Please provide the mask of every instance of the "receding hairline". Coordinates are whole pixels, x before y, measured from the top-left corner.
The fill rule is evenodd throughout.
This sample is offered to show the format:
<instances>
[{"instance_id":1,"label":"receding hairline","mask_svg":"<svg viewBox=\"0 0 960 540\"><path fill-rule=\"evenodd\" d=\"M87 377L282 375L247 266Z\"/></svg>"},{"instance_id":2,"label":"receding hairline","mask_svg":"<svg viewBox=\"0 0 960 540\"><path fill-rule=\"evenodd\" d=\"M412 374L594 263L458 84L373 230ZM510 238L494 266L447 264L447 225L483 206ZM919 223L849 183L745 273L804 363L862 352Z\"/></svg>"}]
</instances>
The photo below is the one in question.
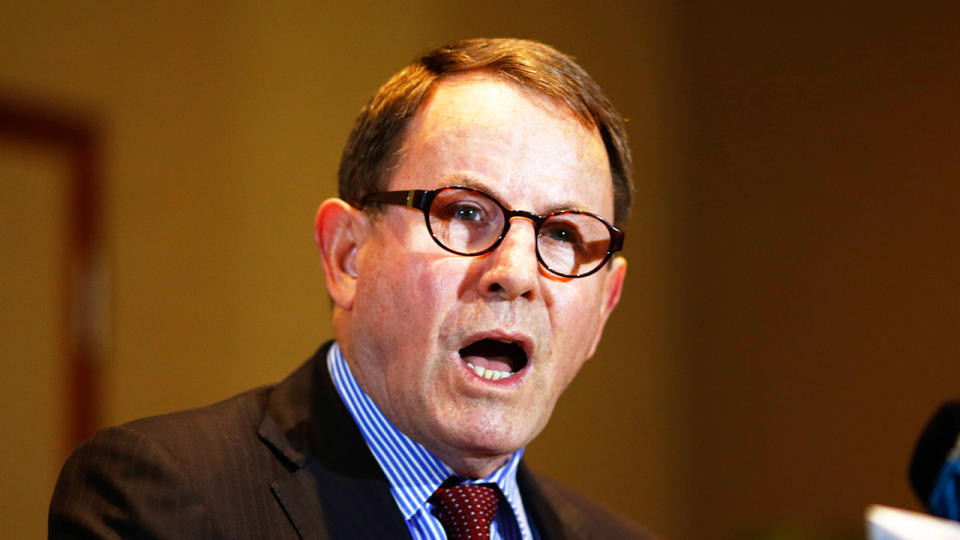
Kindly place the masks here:
<instances>
[{"instance_id":1,"label":"receding hairline","mask_svg":"<svg viewBox=\"0 0 960 540\"><path fill-rule=\"evenodd\" d=\"M486 67L469 70L440 74L431 82L421 101L411 117L412 122L429 103L440 88L444 86L486 81L499 82L508 86L551 115L571 117L587 130L600 136L598 123L592 116L571 106L561 97L552 95L537 87L526 84L509 73Z\"/></svg>"},{"instance_id":2,"label":"receding hairline","mask_svg":"<svg viewBox=\"0 0 960 540\"><path fill-rule=\"evenodd\" d=\"M629 212L633 185L632 162L625 122L597 83L573 58L546 44L530 40L506 38L488 39L482 38L455 41L426 51L390 78L363 108L345 147L338 174L338 184L341 196L353 202L372 190L380 189L391 178L397 164L401 146L407 135L409 122L439 85L451 78L466 74L489 73L499 80L513 84L532 96L541 96L550 102L550 109L570 111L584 126L599 133L607 153L613 189L615 223L622 227L626 222Z\"/></svg>"},{"instance_id":3,"label":"receding hairline","mask_svg":"<svg viewBox=\"0 0 960 540\"><path fill-rule=\"evenodd\" d=\"M385 189L390 189L396 174L411 147L412 137L416 136L419 130L430 128L430 124L426 124L429 110L435 99L438 92L455 86L479 83L484 84L488 83L505 85L517 96L552 118L568 124L581 135L586 135L596 147L585 151L595 150L601 153L607 165L604 169L609 195L614 197L613 174L608 162L609 154L596 123L577 115L562 100L523 85L510 77L500 77L498 72L485 69L478 69L444 75L436 79L405 126L392 165L383 180ZM483 183L479 184L468 174L457 184L487 192L498 197L499 193L491 192L491 187ZM550 211L585 209L572 200L566 203L551 207ZM438 122L435 116L431 124L442 132L445 121ZM454 173L454 178L460 178L460 173ZM616 207L611 198L611 210ZM480 118L486 119L485 115Z\"/></svg>"},{"instance_id":4,"label":"receding hairline","mask_svg":"<svg viewBox=\"0 0 960 540\"><path fill-rule=\"evenodd\" d=\"M609 151L604 143L598 124L592 117L580 114L562 99L548 94L524 84L508 74L486 68L479 69L443 74L434 79L404 126L390 170L395 169L404 154L408 144L410 133L414 126L423 119L425 110L431 105L437 92L443 87L478 82L486 82L503 83L541 110L556 118L566 120L574 120L577 125L591 135L595 137L609 159ZM387 174L382 181L388 184L393 174ZM611 180L614 173L610 169Z\"/></svg>"}]
</instances>

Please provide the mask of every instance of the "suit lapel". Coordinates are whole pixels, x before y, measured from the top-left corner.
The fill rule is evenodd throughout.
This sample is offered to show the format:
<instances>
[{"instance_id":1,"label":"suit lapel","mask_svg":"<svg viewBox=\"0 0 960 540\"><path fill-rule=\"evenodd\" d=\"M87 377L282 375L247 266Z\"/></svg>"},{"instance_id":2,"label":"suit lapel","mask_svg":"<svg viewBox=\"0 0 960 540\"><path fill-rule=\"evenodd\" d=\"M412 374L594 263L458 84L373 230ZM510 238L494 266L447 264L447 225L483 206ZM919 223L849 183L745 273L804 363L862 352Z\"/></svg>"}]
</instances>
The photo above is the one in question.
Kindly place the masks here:
<instances>
[{"instance_id":1,"label":"suit lapel","mask_svg":"<svg viewBox=\"0 0 960 540\"><path fill-rule=\"evenodd\" d=\"M313 358L274 389L270 396L265 417L259 429L260 438L272 448L286 464L290 473L275 480L270 486L301 538L359 539L410 538L408 529L389 489L389 483L367 447L359 431L339 397L326 369L327 344L316 353Z\"/></svg>"},{"instance_id":2,"label":"suit lapel","mask_svg":"<svg viewBox=\"0 0 960 540\"><path fill-rule=\"evenodd\" d=\"M300 536L305 539L362 539L409 538L409 532L390 493L375 482L347 478L334 474L315 462L271 483L271 489Z\"/></svg>"},{"instance_id":3,"label":"suit lapel","mask_svg":"<svg viewBox=\"0 0 960 540\"><path fill-rule=\"evenodd\" d=\"M561 500L551 496L550 491L529 471L524 462L520 462L517 473L517 479L526 512L532 521L539 535L542 540L583 540L589 538L589 531L577 509L564 504Z\"/></svg>"},{"instance_id":4,"label":"suit lapel","mask_svg":"<svg viewBox=\"0 0 960 540\"><path fill-rule=\"evenodd\" d=\"M296 530L300 538L332 538L325 521L325 512L323 512L317 484L306 468L299 468L290 474L275 481L270 486L272 491Z\"/></svg>"}]
</instances>

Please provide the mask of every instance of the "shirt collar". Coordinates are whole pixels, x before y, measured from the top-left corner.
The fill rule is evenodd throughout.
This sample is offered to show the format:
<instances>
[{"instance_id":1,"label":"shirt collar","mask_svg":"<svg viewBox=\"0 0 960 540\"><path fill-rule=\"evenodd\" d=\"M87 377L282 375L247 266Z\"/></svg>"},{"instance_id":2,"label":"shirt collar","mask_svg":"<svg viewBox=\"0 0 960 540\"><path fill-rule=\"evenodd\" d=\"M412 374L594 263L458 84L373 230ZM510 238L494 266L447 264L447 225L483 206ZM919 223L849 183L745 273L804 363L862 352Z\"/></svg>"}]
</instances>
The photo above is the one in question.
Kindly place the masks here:
<instances>
[{"instance_id":1,"label":"shirt collar","mask_svg":"<svg viewBox=\"0 0 960 540\"><path fill-rule=\"evenodd\" d=\"M327 365L338 393L356 423L372 453L384 472L391 486L391 492L406 521L410 520L418 510L427 508L427 500L445 480L454 474L453 470L441 461L422 445L411 439L394 426L383 414L375 403L360 387L352 373L337 343L332 343L327 356ZM527 522L516 478L517 468L524 451L522 447L512 454L506 463L486 478L468 481L464 483L493 483L500 489L523 530L527 528Z\"/></svg>"}]
</instances>

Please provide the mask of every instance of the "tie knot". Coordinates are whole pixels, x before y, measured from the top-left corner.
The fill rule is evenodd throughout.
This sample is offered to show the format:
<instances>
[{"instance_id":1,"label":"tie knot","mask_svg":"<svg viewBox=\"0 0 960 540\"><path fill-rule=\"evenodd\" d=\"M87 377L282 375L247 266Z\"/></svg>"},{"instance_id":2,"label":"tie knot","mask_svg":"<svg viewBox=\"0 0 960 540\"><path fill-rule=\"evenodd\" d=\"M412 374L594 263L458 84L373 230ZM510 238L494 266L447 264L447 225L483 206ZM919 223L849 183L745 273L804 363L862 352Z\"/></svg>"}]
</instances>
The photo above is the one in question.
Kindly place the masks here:
<instances>
[{"instance_id":1,"label":"tie knot","mask_svg":"<svg viewBox=\"0 0 960 540\"><path fill-rule=\"evenodd\" d=\"M441 487L431 496L430 501L436 508L436 513L447 535L449 540L488 540L490 536L490 529L498 503L498 496L496 490L491 487L483 485L462 485L450 487Z\"/></svg>"}]
</instances>

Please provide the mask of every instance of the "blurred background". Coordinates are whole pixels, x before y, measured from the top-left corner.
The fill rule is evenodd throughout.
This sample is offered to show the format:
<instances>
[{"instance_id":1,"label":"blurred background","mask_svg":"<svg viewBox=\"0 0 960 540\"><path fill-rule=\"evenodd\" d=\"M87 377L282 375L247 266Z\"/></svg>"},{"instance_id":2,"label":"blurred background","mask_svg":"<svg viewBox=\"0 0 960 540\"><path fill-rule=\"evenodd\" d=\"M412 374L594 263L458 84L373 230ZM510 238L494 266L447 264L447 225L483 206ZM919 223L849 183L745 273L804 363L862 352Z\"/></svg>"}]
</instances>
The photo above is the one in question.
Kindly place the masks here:
<instances>
[{"instance_id":1,"label":"blurred background","mask_svg":"<svg viewBox=\"0 0 960 540\"><path fill-rule=\"evenodd\" d=\"M356 113L382 82L425 48L465 36L514 36L543 40L577 57L628 119L638 182L625 252L631 264L626 289L599 351L561 400L549 427L527 452L531 465L674 539L859 538L869 502L919 509L907 485L906 468L916 437L938 403L960 395L960 260L955 239L960 211L960 64L959 9L954 2L806 2L782 8L771 2L530 2L276 2L31 2L6 0L0 4L0 423L6 442L0 450L0 519L9 538L44 537L46 507L59 468L72 446L93 429L148 415L199 406L284 377L332 335L319 258L312 242L312 219L317 203L334 194L338 156Z\"/></svg>"}]
</instances>

